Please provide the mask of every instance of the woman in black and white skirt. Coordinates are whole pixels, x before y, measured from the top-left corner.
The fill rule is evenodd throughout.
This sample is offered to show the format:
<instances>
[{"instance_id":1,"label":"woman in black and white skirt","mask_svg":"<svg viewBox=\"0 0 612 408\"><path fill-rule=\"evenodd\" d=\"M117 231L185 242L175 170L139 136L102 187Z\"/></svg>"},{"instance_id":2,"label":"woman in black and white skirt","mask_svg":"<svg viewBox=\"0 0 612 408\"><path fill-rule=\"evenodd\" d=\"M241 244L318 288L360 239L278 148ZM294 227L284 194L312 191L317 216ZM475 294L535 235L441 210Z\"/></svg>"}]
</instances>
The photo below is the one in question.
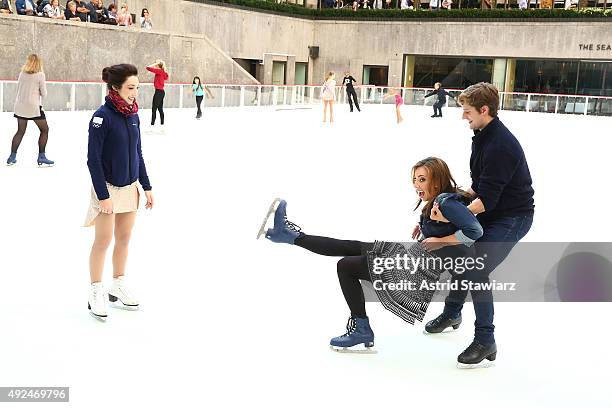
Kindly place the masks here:
<instances>
[{"instance_id":1,"label":"woman in black and white skirt","mask_svg":"<svg viewBox=\"0 0 612 408\"><path fill-rule=\"evenodd\" d=\"M25 134L29 120L34 121L40 132L38 143L39 151L37 162L39 166L53 166L54 162L48 159L45 154L46 144L47 146L49 128L46 119L45 113L42 108L42 100L47 96L47 92L42 60L35 54L30 54L19 75L17 86L17 95L14 108L14 116L17 120L18 124L18 128L12 140L11 149L11 153L6 163L9 167L17 163L16 159L17 151Z\"/></svg>"},{"instance_id":2,"label":"woman in black and white skirt","mask_svg":"<svg viewBox=\"0 0 612 408\"><path fill-rule=\"evenodd\" d=\"M286 201L275 199L259 232L259 236L264 234L271 242L292 244L321 255L342 257L337 265L337 271L342 291L351 313L345 334L331 339L330 344L334 349L341 350L363 345L368 349L374 345L374 337L365 308L365 301L360 280L373 281L368 258L368 252L382 250L384 258L386 250L397 253L397 245L378 245L374 243L330 238L304 234L300 228L286 219ZM414 256L418 252L446 250L451 256L457 250L463 255L462 247L469 248L483 233L482 228L475 217L466 206L470 196L458 188L445 162L439 158L430 157L416 163L412 169L412 181L418 196L418 207L425 202L421 212L420 222L413 231L412 238L422 237L421 244L416 248L409 246L401 252ZM274 213L274 227L265 231L265 225L268 217ZM411 320L406 314L396 313L406 320ZM398 278L397 275L388 277L392 282ZM431 254L427 253L422 255L429 258ZM431 280L437 280L438 275ZM417 319L422 318L422 313Z\"/></svg>"}]
</instances>

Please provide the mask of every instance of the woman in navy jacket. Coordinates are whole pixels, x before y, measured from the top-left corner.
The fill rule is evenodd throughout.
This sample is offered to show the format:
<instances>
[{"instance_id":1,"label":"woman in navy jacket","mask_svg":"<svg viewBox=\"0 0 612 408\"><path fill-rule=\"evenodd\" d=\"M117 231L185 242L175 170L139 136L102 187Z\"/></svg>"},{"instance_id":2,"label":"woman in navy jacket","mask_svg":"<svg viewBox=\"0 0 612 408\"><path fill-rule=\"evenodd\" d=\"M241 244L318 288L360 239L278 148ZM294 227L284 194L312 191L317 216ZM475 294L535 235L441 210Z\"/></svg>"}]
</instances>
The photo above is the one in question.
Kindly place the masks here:
<instances>
[{"instance_id":1,"label":"woman in navy jacket","mask_svg":"<svg viewBox=\"0 0 612 408\"><path fill-rule=\"evenodd\" d=\"M153 208L153 197L141 149L140 124L136 99L139 85L137 68L129 64L121 64L104 68L102 76L108 87L108 95L105 103L94 113L89 125L88 159L87 163L93 184L90 207L85 224L87 226L95 225L95 238L90 257L91 286L88 307L93 315L102 319L106 319L106 293L101 282L106 251L114 235L115 241L113 256L113 284L108 293L109 300L131 309L138 308L138 301L126 290L123 280L128 252L128 246L139 202L139 192L136 182L139 181L146 195L146 209Z\"/></svg>"}]
</instances>

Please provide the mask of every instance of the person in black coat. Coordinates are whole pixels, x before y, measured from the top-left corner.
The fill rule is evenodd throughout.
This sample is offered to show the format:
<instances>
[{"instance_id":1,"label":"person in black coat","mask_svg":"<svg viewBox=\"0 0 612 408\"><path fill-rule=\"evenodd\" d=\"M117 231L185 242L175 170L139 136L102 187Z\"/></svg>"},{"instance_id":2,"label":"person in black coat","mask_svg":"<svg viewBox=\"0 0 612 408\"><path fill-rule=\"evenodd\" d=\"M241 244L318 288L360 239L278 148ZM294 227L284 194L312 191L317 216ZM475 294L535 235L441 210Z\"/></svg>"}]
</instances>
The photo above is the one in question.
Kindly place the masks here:
<instances>
[{"instance_id":1,"label":"person in black coat","mask_svg":"<svg viewBox=\"0 0 612 408\"><path fill-rule=\"evenodd\" d=\"M445 89L443 89L440 82L436 82L434 86L434 90L425 95L425 98L435 95L437 95L437 101L433 104L434 113L431 117L433 118L438 117L442 117L442 108L446 103L447 99L446 98L447 95L454 99Z\"/></svg>"}]
</instances>

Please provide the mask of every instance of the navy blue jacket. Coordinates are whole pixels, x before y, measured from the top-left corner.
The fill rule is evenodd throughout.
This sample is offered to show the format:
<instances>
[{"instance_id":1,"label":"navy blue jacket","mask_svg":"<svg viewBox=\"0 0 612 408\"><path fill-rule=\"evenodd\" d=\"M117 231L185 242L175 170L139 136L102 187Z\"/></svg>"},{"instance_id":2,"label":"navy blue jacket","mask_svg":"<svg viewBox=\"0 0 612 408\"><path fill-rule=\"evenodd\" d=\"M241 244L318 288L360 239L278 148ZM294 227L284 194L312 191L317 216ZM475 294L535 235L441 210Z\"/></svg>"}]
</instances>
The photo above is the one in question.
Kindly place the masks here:
<instances>
[{"instance_id":1,"label":"navy blue jacket","mask_svg":"<svg viewBox=\"0 0 612 408\"><path fill-rule=\"evenodd\" d=\"M151 190L151 188L141 150L140 127L140 122L137 114L126 116L119 112L108 99L94 114L89 124L88 158L87 163L91 176L95 192L99 200L109 199L109 193L105 182L114 186L121 187L129 185L138 180L145 191Z\"/></svg>"},{"instance_id":2,"label":"navy blue jacket","mask_svg":"<svg viewBox=\"0 0 612 408\"><path fill-rule=\"evenodd\" d=\"M474 132L470 162L470 166L472 182L471 188L483 202L486 211L477 216L479 221L484 222L505 216L533 215L534 207L532 180L524 152L519 142L496 116L483 130Z\"/></svg>"}]
</instances>

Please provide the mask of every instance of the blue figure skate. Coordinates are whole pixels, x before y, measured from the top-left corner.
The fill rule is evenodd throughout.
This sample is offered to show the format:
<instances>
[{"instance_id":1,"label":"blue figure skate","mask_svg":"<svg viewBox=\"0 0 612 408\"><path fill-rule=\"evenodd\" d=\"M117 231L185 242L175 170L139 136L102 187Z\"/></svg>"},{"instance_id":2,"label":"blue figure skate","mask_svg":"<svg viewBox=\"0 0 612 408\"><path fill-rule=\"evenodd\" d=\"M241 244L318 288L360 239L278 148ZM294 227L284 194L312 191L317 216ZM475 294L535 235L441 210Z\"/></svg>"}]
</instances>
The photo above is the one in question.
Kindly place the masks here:
<instances>
[{"instance_id":1,"label":"blue figure skate","mask_svg":"<svg viewBox=\"0 0 612 408\"><path fill-rule=\"evenodd\" d=\"M295 239L300 235L301 231L300 227L290 221L287 220L286 209L287 204L285 200L281 200L280 198L276 198L271 204L258 233L257 237L258 239L265 233L266 238L276 243L281 243L294 244ZM266 224L273 213L274 215L274 227L266 230Z\"/></svg>"},{"instance_id":2,"label":"blue figure skate","mask_svg":"<svg viewBox=\"0 0 612 408\"><path fill-rule=\"evenodd\" d=\"M346 328L347 332L341 336L330 339L330 348L335 351L339 352L352 353L373 354L377 352L371 348L374 346L374 334L369 324L368 318L360 318L351 316L348 321ZM363 344L364 348L356 347Z\"/></svg>"},{"instance_id":3,"label":"blue figure skate","mask_svg":"<svg viewBox=\"0 0 612 408\"><path fill-rule=\"evenodd\" d=\"M11 153L9 157L6 162L7 166L11 166L16 164L16 153Z\"/></svg>"},{"instance_id":4,"label":"blue figure skate","mask_svg":"<svg viewBox=\"0 0 612 408\"><path fill-rule=\"evenodd\" d=\"M38 160L37 158L37 163L39 167L50 167L54 166L55 162L50 160L46 157L45 153L39 153Z\"/></svg>"}]
</instances>

